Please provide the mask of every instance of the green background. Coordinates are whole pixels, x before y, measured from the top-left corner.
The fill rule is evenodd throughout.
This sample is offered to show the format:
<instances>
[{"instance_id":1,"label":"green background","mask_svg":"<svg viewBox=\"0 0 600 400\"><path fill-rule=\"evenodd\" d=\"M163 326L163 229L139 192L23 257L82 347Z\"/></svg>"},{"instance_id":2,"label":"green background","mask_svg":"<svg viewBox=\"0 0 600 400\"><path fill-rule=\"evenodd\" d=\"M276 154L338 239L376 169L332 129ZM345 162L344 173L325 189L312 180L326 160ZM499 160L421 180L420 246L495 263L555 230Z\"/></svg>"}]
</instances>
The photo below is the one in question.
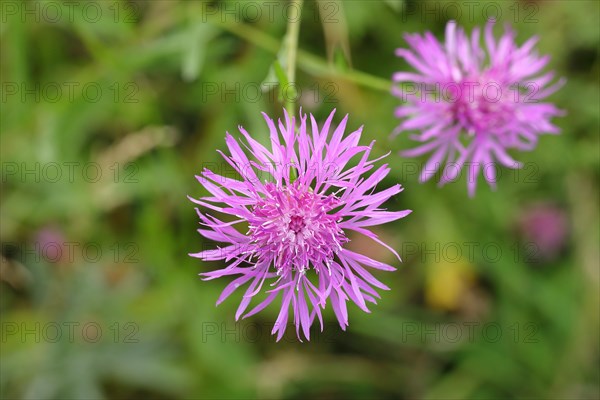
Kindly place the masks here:
<instances>
[{"instance_id":1,"label":"green background","mask_svg":"<svg viewBox=\"0 0 600 400\"><path fill-rule=\"evenodd\" d=\"M349 130L364 125L362 144L377 140L373 156L387 154L392 171L381 187L400 182L406 190L386 204L391 209L413 209L410 217L374 230L401 253L404 261L396 272L376 275L391 288L369 315L350 305L348 332L342 332L328 308L324 333L314 329L311 342L299 343L292 328L278 344L269 333L278 311L275 305L240 323L233 321L240 293L215 308L215 302L228 280L202 282L196 274L223 266L218 263L204 263L186 254L214 246L197 234L198 220L192 203L185 197L207 195L194 177L203 167L224 168L217 150L225 150L224 132L236 134L240 124L264 143L268 133L260 112L281 116L277 91L257 93L277 55L286 27L285 3L172 1L112 2L4 1L1 18L1 223L2 255L0 306L2 328L0 392L3 398L59 399L106 398L122 399L211 398L322 398L499 399L516 398L593 399L599 397L599 270L598 265L599 3L595 1L477 2L420 2L364 1L320 2L328 23L324 32L314 0L306 0L300 31L297 83L301 106L322 120L336 107L336 121L350 113ZM519 45L535 34L540 35L539 52L553 56L548 68L567 78L567 85L549 99L567 114L555 120L563 133L543 136L534 152L511 154L526 165L519 173L503 169L495 192L480 180L475 198L468 199L465 178L439 189L434 181L419 185L417 169L426 159L401 159L397 151L412 146L406 135L389 138L398 122L392 114L399 101L387 92L392 73L410 68L393 51L406 45L402 33L431 31L441 39L447 19L454 18L469 31L501 10L501 22L515 26ZM527 229L527 217L542 206L565 220L557 243L546 250ZM356 238L352 246L374 257L394 263L390 254Z\"/></svg>"}]
</instances>

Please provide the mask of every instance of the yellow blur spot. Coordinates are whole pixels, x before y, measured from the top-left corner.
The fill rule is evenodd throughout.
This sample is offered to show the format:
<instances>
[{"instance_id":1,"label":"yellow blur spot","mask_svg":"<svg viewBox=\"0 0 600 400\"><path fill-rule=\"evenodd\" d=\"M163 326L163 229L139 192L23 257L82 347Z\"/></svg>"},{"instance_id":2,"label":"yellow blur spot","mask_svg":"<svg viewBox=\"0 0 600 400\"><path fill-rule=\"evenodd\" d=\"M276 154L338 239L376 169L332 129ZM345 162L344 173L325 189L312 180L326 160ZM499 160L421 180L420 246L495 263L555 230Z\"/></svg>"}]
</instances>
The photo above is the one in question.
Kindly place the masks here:
<instances>
[{"instance_id":1,"label":"yellow blur spot","mask_svg":"<svg viewBox=\"0 0 600 400\"><path fill-rule=\"evenodd\" d=\"M473 283L475 279L475 274L471 265L461 261L454 263L444 262L427 265L427 273L425 287L425 299L427 304L432 308L453 311L459 308L462 300Z\"/></svg>"}]
</instances>

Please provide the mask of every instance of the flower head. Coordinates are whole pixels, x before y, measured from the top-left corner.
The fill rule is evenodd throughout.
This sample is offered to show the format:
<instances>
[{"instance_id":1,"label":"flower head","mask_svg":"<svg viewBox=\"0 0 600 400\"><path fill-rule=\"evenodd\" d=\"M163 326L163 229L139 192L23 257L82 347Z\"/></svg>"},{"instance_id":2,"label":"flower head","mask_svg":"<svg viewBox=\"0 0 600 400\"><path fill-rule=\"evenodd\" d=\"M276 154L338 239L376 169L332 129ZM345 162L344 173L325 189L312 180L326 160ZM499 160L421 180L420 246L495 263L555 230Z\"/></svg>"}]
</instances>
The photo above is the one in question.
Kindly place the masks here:
<instances>
[{"instance_id":1,"label":"flower head","mask_svg":"<svg viewBox=\"0 0 600 400\"><path fill-rule=\"evenodd\" d=\"M231 155L222 154L227 163L236 171L240 179L222 176L206 169L197 178L212 196L189 200L223 215L219 217L197 210L203 228L198 231L205 237L226 245L190 255L205 260L225 260L228 264L226 268L200 274L207 280L230 275L238 275L224 290L217 302L219 304L240 286L249 283L236 314L236 319L252 315L263 309L281 295L281 310L272 330L279 340L285 332L290 306L298 337L301 329L306 339L315 317L323 324L321 311L329 300L342 329L348 325L347 301L351 300L368 313L367 303L374 303L379 296L374 288L389 289L369 272L369 268L390 271L396 268L347 249L348 232L364 235L390 250L399 259L398 254L367 228L399 219L409 214L410 210L392 212L381 208L383 203L404 189L398 184L376 193L376 187L390 171L386 164L375 169L374 163L379 160L368 160L374 144L359 146L362 128L345 136L347 115L330 135L334 110L320 129L313 116L290 117L284 110L285 118L277 124L263 113L270 132L270 148L260 145L243 127L239 128L247 143L244 150L233 136L227 133L226 142ZM265 281L270 282L259 304L244 314L254 296L261 292Z\"/></svg>"},{"instance_id":2,"label":"flower head","mask_svg":"<svg viewBox=\"0 0 600 400\"><path fill-rule=\"evenodd\" d=\"M529 206L524 209L518 221L518 227L522 238L525 244L527 259L534 262L539 261L552 261L561 253L568 241L569 229L569 225L567 213L559 207L550 203L537 203Z\"/></svg>"},{"instance_id":3,"label":"flower head","mask_svg":"<svg viewBox=\"0 0 600 400\"><path fill-rule=\"evenodd\" d=\"M432 154L422 170L419 181L426 181L436 174L444 162L440 185L457 179L463 168L466 168L469 194L474 195L478 175L481 171L490 186L495 187L496 177L495 160L508 168L520 168L521 164L512 159L507 153L507 149L532 150L536 146L539 134L558 133L559 129L550 122L550 118L563 114L556 106L541 101L562 86L563 80L547 87L554 77L552 72L541 74L550 56L539 57L533 49L539 38L533 36L520 47L515 44L513 31L509 27L497 43L493 36L494 20L489 20L483 34L487 53L480 46L480 30L475 28L470 37L452 21L447 23L445 43L441 44L429 31L423 36L416 34L404 35L411 49L398 49L396 53L416 69L417 73L397 72L392 80L403 84L403 88L395 87L392 93L407 102L396 109L396 116L404 120L394 132L419 131L411 137L422 145L402 153L406 157L416 157L428 153Z\"/></svg>"}]
</instances>

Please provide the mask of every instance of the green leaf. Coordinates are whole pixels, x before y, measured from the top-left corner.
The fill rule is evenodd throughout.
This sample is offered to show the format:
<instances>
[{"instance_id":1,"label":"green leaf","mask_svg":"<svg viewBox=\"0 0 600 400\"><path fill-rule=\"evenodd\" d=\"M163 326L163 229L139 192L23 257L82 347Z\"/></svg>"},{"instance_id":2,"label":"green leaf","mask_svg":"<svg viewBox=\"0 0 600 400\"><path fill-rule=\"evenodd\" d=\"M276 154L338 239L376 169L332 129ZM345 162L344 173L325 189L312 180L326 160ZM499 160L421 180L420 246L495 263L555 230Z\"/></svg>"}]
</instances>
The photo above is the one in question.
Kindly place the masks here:
<instances>
[{"instance_id":1,"label":"green leaf","mask_svg":"<svg viewBox=\"0 0 600 400\"><path fill-rule=\"evenodd\" d=\"M183 57L181 74L184 81L191 82L197 79L201 72L203 67L206 55L206 48L209 41L216 36L216 31L210 24L196 24L190 31L187 37L187 39L182 46L182 53Z\"/></svg>"},{"instance_id":2,"label":"green leaf","mask_svg":"<svg viewBox=\"0 0 600 400\"><path fill-rule=\"evenodd\" d=\"M402 8L404 1L402 0L384 0L384 1L392 10L396 12L400 12L402 9Z\"/></svg>"}]
</instances>

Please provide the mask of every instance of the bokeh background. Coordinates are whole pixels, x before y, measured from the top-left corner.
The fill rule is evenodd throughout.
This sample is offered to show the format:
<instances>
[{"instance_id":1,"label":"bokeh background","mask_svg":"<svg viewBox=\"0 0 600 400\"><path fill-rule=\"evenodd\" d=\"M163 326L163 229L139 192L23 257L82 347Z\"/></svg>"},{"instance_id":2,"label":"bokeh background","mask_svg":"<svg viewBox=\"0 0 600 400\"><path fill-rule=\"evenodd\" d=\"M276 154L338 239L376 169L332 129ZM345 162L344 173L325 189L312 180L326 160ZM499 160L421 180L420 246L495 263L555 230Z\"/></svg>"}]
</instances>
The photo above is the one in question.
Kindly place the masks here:
<instances>
[{"instance_id":1,"label":"bokeh background","mask_svg":"<svg viewBox=\"0 0 600 400\"><path fill-rule=\"evenodd\" d=\"M350 306L350 327L343 333L328 309L324 333L314 330L311 342L299 343L292 328L278 344L269 333L278 311L274 306L238 324L233 320L240 294L214 307L225 280L202 282L196 274L221 267L220 263L204 263L187 255L215 245L199 236L196 212L187 197L207 194L193 176L207 166L227 174L216 150L225 150L224 132L236 134L239 123L263 143L268 132L259 112L282 115L277 90L257 91L275 80L269 74L293 11L282 1L152 1L141 2L3 1L1 8L1 221L0 318L2 323L0 393L3 398L54 399L314 398L497 399L524 398L599 399L599 228L598 209L599 149L599 2L591 1L404 2L400 1L305 1L300 36L297 79L300 105L322 119L336 107L336 121L350 113L350 129L364 124L363 143L376 139L375 156L386 154L393 170L382 186L401 182L406 190L388 203L389 208L415 210L408 218L375 230L404 257L400 265L387 252L355 239L354 247L398 266L398 272L376 274L390 288L370 315ZM518 44L535 34L540 36L539 52L553 56L549 67L568 79L566 86L550 98L567 114L556 120L563 134L543 136L534 152L512 155L526 165L520 172L503 170L495 193L481 181L474 199L467 197L465 178L439 189L434 182L417 184L418 171L425 159L400 159L398 151L411 145L406 137L389 138L397 123L392 114L399 101L388 94L392 72L409 67L394 55L395 48L406 46L402 33L431 31L441 38L446 21L453 18L468 30L497 15L502 23L516 28Z\"/></svg>"}]
</instances>

